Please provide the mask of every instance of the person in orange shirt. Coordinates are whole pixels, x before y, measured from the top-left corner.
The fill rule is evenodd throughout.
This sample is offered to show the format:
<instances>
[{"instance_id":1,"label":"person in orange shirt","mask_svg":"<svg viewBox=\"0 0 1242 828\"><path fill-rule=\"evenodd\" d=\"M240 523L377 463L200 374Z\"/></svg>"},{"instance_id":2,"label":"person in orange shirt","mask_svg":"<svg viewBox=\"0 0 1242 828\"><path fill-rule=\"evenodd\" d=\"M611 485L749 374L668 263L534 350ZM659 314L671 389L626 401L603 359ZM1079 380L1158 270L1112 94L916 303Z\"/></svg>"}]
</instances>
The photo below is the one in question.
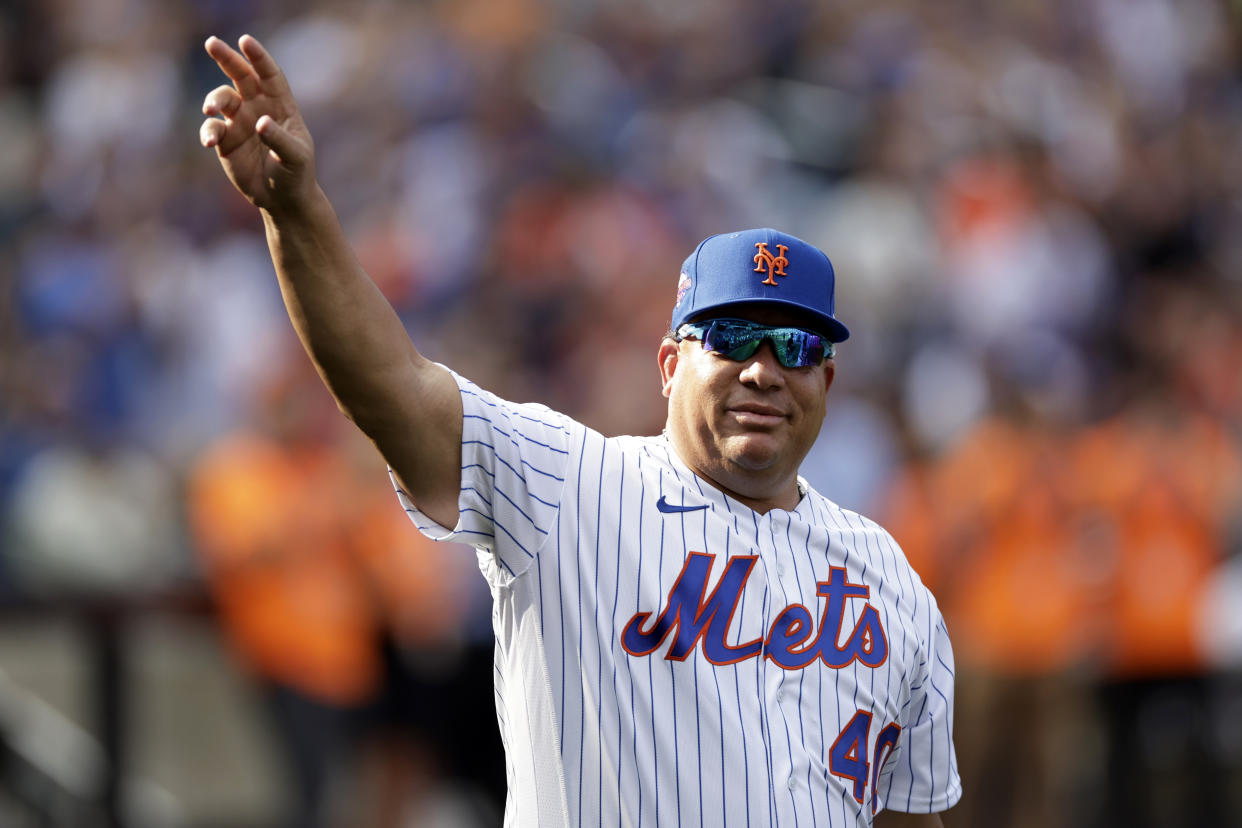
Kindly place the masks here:
<instances>
[{"instance_id":1,"label":"person in orange shirt","mask_svg":"<svg viewBox=\"0 0 1242 828\"><path fill-rule=\"evenodd\" d=\"M359 824L395 827L420 808L433 807L449 776L470 787L470 809L483 817L501 807L505 783L500 741L494 725L476 713L491 704L491 633L480 607L488 602L468 555L409 533L405 514L391 508L391 490L360 439L349 433L306 364L296 359L261 393L253 423L221 438L200 457L188 483L191 526L225 634L240 659L264 689L280 741L285 748L295 790L293 825ZM474 747L494 741L487 760L460 744L464 738ZM348 818L338 813L344 788L363 793L350 796ZM471 634L482 616L482 636Z\"/></svg>"},{"instance_id":2,"label":"person in orange shirt","mask_svg":"<svg viewBox=\"0 0 1242 828\"><path fill-rule=\"evenodd\" d=\"M1107 811L1122 824L1139 827L1171 824L1212 825L1230 823L1222 793L1229 789L1215 734L1212 672L1196 629L1206 590L1222 561L1241 476L1237 445L1217 423L1195 411L1168 388L1157 387L1135 402L1123 413L1084 436L1073 456L1084 506L1110 515L1118 535L1110 573L1099 702L1108 746Z\"/></svg>"},{"instance_id":3,"label":"person in orange shirt","mask_svg":"<svg viewBox=\"0 0 1242 828\"><path fill-rule=\"evenodd\" d=\"M893 492L888 520L900 542L942 599L947 621L960 648L955 733L961 765L978 783L954 811L956 825L1046 828L1059 824L1074 778L1074 765L1062 752L1064 736L1082 722L1086 695L1076 672L1099 649L1100 613L1096 567L1084 566L1086 528L1069 497L1061 456L1066 435L1061 428L1025 414L984 418L942 455L907 468Z\"/></svg>"},{"instance_id":4,"label":"person in orange shirt","mask_svg":"<svg viewBox=\"0 0 1242 828\"><path fill-rule=\"evenodd\" d=\"M199 457L188 482L188 509L192 533L227 638L248 670L262 683L280 740L286 750L295 790L294 825L315 826L329 822L327 791L336 783L342 766L355 748L362 713L377 695L383 677L379 649L380 622L361 568L350 546L351 505L344 496L346 463L331 439L335 419L327 397L292 374L278 378L265 391L252 426L224 436Z\"/></svg>"}]
</instances>

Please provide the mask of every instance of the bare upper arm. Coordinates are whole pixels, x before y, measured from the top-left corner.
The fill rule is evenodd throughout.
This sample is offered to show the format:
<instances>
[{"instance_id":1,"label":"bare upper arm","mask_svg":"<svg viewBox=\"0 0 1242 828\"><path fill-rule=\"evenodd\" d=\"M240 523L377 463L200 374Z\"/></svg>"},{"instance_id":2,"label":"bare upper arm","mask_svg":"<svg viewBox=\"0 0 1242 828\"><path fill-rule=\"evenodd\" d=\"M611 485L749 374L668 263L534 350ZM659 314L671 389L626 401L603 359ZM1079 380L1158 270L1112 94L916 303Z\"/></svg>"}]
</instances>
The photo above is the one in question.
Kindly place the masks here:
<instances>
[{"instance_id":1,"label":"bare upper arm","mask_svg":"<svg viewBox=\"0 0 1242 828\"><path fill-rule=\"evenodd\" d=\"M944 828L944 824L939 813L927 814L911 814L895 811L885 810L876 815L873 824L876 828Z\"/></svg>"},{"instance_id":2,"label":"bare upper arm","mask_svg":"<svg viewBox=\"0 0 1242 828\"><path fill-rule=\"evenodd\" d=\"M391 393L382 412L347 412L372 441L393 471L399 484L419 509L443 526L452 527L457 523L461 475L462 405L459 388L447 369L417 355L410 364L391 376Z\"/></svg>"}]
</instances>

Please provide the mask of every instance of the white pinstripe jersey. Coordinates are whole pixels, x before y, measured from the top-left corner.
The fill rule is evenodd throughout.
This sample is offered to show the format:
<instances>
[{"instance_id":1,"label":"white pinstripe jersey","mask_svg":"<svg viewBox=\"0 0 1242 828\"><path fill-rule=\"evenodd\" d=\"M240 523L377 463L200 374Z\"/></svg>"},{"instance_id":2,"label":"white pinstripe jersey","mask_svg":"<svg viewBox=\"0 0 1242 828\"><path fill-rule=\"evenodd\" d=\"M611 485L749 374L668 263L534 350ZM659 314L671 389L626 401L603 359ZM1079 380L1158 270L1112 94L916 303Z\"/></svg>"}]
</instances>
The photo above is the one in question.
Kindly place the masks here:
<instances>
[{"instance_id":1,"label":"white pinstripe jersey","mask_svg":"<svg viewBox=\"0 0 1242 828\"><path fill-rule=\"evenodd\" d=\"M507 760L506 826L870 826L873 810L942 811L956 802L961 793L952 741L953 659L939 607L886 531L807 488L796 510L757 514L693 475L662 436L607 438L542 405L512 405L456 375L464 407L460 516L452 532L424 515L399 491L402 504L426 535L473 544L494 597L495 699Z\"/></svg>"}]
</instances>

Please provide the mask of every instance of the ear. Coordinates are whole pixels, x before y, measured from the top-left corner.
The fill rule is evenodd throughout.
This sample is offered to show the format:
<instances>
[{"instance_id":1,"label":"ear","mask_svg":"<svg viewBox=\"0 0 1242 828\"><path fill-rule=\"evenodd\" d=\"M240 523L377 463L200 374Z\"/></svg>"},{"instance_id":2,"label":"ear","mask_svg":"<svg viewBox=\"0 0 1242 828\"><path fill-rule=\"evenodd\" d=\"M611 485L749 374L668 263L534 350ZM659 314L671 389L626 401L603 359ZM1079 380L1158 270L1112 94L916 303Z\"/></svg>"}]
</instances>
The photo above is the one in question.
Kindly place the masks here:
<instances>
[{"instance_id":1,"label":"ear","mask_svg":"<svg viewBox=\"0 0 1242 828\"><path fill-rule=\"evenodd\" d=\"M662 385L662 392L664 397L670 397L671 393L673 377L676 370L680 353L679 344L671 338L665 337L662 341L658 353L658 360Z\"/></svg>"},{"instance_id":2,"label":"ear","mask_svg":"<svg viewBox=\"0 0 1242 828\"><path fill-rule=\"evenodd\" d=\"M835 376L835 362L832 358L825 361L824 367L825 393L826 395L827 393L833 383Z\"/></svg>"}]
</instances>

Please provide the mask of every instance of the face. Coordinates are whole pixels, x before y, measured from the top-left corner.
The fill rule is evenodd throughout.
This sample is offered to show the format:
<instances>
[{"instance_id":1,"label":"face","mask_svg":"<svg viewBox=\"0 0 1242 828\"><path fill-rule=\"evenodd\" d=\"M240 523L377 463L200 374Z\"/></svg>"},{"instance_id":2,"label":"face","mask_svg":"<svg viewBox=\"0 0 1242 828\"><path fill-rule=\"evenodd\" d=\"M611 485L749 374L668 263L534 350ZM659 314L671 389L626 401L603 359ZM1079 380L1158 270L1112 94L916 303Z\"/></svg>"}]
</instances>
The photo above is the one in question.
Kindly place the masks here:
<instances>
[{"instance_id":1,"label":"face","mask_svg":"<svg viewBox=\"0 0 1242 828\"><path fill-rule=\"evenodd\" d=\"M698 340L663 340L659 354L664 395L669 399L668 430L679 455L694 471L747 501L786 502L792 493L796 503L796 470L816 439L824 418L826 395L835 373L832 359L813 367L787 368L780 364L770 343L766 342L750 358L739 362L703 349ZM727 315L769 325L805 326L805 321L789 310L754 307L741 310L731 309Z\"/></svg>"}]
</instances>

